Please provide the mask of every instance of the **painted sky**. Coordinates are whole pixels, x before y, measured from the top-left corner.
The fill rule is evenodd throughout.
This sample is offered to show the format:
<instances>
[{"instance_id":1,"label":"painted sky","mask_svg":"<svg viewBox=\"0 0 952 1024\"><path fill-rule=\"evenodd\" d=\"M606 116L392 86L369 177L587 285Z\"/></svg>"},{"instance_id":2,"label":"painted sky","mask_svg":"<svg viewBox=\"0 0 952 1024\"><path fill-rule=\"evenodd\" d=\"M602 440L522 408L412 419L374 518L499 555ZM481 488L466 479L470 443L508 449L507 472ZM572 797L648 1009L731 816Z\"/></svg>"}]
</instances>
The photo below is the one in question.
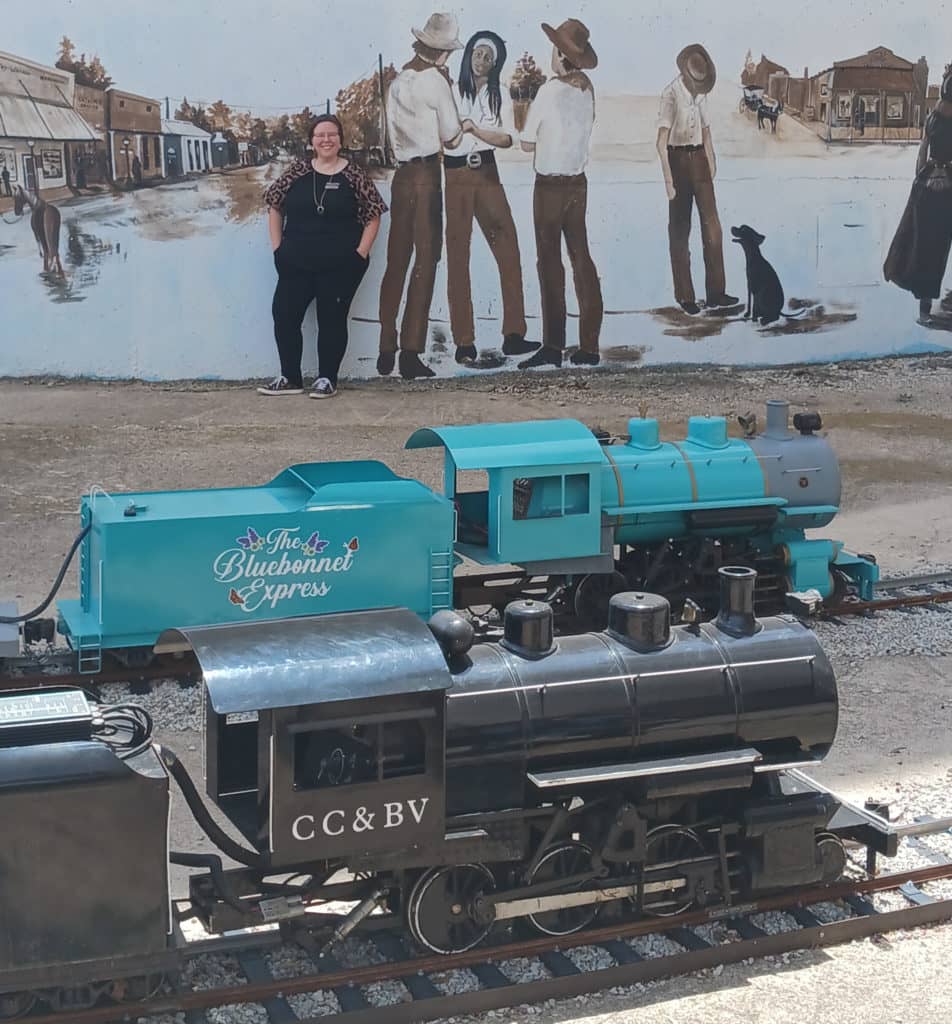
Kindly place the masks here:
<instances>
[{"instance_id":1,"label":"painted sky","mask_svg":"<svg viewBox=\"0 0 952 1024\"><path fill-rule=\"evenodd\" d=\"M98 53L118 86L150 96L209 101L221 98L234 107L251 108L264 115L321 103L350 81L375 69L378 51L398 65L408 57L411 25L422 26L432 9L450 9L458 16L462 38L481 28L497 30L516 56L526 49L547 69L550 47L539 26L542 20L555 24L572 15L587 23L601 63L592 76L602 94L656 94L674 75L674 55L685 43L701 41L710 49L723 80L736 81L747 49L768 55L798 75L806 65L813 72L882 44L911 61L924 54L930 65L930 81L938 81L944 64L952 59L952 0L832 3L828 0L801 0L796 4L766 6L731 0L670 3L663 0L593 0L589 2L488 0L435 7L417 0L364 2L357 0L280 0L272 6L256 0L167 0L155 5L126 0L38 0L26 6L3 0L1 6L19 17L3 17L0 48L45 63L54 62L60 37L66 33L81 51Z\"/></svg>"}]
</instances>

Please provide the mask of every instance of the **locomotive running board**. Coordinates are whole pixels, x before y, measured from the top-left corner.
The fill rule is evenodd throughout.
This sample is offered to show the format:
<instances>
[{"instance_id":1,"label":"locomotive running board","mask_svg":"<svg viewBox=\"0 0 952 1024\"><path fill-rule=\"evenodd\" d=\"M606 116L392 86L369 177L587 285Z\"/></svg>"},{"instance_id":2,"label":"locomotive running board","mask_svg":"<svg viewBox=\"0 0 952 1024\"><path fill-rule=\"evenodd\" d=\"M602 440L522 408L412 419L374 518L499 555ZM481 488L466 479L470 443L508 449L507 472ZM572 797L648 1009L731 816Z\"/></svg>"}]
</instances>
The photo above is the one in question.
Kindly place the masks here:
<instances>
[{"instance_id":1,"label":"locomotive running board","mask_svg":"<svg viewBox=\"0 0 952 1024\"><path fill-rule=\"evenodd\" d=\"M753 773L762 760L760 752L751 748L716 753L650 760L637 763L623 763L594 768L569 769L547 772L529 772L526 777L537 789L547 790L631 780L640 780L652 787L693 789L699 784L713 781L722 788L745 788L751 784ZM683 784L677 783L679 778L683 779Z\"/></svg>"}]
</instances>

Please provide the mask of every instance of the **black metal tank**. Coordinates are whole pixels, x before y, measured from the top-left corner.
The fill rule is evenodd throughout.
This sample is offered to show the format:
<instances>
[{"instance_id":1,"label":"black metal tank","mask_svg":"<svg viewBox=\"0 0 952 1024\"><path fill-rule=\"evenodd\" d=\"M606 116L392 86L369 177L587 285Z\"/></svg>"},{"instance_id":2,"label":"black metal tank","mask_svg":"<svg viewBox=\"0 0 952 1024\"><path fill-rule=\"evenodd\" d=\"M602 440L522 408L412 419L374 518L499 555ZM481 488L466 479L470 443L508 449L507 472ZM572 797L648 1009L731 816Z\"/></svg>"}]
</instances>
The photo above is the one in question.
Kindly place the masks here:
<instances>
[{"instance_id":1,"label":"black metal tank","mask_svg":"<svg viewBox=\"0 0 952 1024\"><path fill-rule=\"evenodd\" d=\"M607 632L557 638L549 653L524 652L508 645L479 644L449 662L454 684L447 694L446 731L448 814L518 806L527 798L526 775L529 771L567 769L756 748L768 765L823 758L831 746L837 728L838 704L834 673L814 634L788 615L759 620L745 614L744 589L736 575L723 580L725 603L718 621L698 626L667 627L667 615L654 595L616 595Z\"/></svg>"}]
</instances>

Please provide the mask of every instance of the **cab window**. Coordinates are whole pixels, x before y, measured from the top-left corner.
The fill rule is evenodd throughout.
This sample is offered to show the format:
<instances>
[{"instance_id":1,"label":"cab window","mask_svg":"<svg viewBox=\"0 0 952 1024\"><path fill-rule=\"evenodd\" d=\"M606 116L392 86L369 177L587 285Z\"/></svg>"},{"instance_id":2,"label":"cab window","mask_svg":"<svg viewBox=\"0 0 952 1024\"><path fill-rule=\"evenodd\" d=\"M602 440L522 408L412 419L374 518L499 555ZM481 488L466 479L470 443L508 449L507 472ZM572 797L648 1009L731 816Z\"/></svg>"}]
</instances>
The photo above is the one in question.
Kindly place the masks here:
<instances>
[{"instance_id":1,"label":"cab window","mask_svg":"<svg viewBox=\"0 0 952 1024\"><path fill-rule=\"evenodd\" d=\"M310 790L369 783L423 774L426 769L424 728L419 720L403 720L365 723L358 720L331 728L296 732L294 739L294 787L299 790Z\"/></svg>"},{"instance_id":2,"label":"cab window","mask_svg":"<svg viewBox=\"0 0 952 1024\"><path fill-rule=\"evenodd\" d=\"M590 510L589 493L589 474L582 473L528 478L518 478L513 481L512 501L513 519L519 521L588 514Z\"/></svg>"}]
</instances>

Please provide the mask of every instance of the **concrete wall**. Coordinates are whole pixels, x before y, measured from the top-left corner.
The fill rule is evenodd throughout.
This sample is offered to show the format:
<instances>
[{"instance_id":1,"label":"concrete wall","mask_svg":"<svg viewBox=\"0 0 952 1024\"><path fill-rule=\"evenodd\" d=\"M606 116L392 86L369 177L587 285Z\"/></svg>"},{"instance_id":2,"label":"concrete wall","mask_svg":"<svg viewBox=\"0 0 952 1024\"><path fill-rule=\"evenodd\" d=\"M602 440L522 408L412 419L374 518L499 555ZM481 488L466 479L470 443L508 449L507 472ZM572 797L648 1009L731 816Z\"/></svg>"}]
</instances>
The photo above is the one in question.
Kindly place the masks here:
<instances>
[{"instance_id":1,"label":"concrete wall","mask_svg":"<svg viewBox=\"0 0 952 1024\"><path fill-rule=\"evenodd\" d=\"M686 12L639 9L606 0L574 10L541 0L517 7L488 0L484 8L457 10L461 43L488 27L505 39L508 51L499 82L515 98L514 146L496 151L498 174L517 242L502 272L519 275L527 341L553 343L543 316L543 295L565 294L566 364L581 341L606 364L631 369L664 362L783 364L949 349L951 320L938 306L932 326L918 324L916 299L883 279L882 265L914 178L918 138L901 145L892 131L874 144L826 144L826 126L782 114L774 128L741 109L740 77L747 51L768 53L787 67L822 69L883 44L912 62L927 54L930 84L939 81L946 54L931 51L935 34L924 22L895 27L879 5L843 16L814 0L808 0L794 23L783 9L759 11L753 22L740 0L705 1ZM355 158L368 163L381 195L390 206L352 309L344 376L374 377L381 343L381 286L387 269L407 247L407 237L390 236L405 198L393 192L394 167L380 164L378 54L395 75L412 56L413 29L423 30L431 10L407 0L374 11L354 4L321 30L327 46L316 62L313 33L301 30L314 11L301 0L287 0L267 35L260 32L251 0L235 0L228 25L208 23L183 0L169 0L157 19L118 9L101 36L94 31L95 18L56 0L42 47L35 30L9 23L3 45L28 60L49 62L64 31L80 40L84 17L115 86L106 94L117 185L66 191L62 177L40 180L40 193L61 215L58 243L64 273L44 271L28 215L16 220L0 185L0 315L4 322L0 375L60 374L161 379L271 377L277 370L270 311L276 278L261 195L300 151L293 131L280 138L280 118L306 107L323 111L326 95L364 141ZM533 153L523 151L518 132L535 103L516 87L517 65L526 53L549 80L553 47L541 24L557 25L573 13L584 22L599 61L586 71L594 92L595 125L586 148L585 231L605 312L595 327L578 300L569 246L563 243L564 284L552 259L540 261ZM678 75L677 54L692 42L704 44L716 68L716 83L705 99L716 157L715 200L724 239L706 254L723 256L729 305L705 306L706 267L697 210L693 211L689 256L698 310L675 295L669 246L669 210L657 147L659 97ZM426 324L422 358L439 376L515 369L519 360L501 352L505 324L499 266L477 219L447 236L444 189L432 235L442 241L431 300L413 313ZM227 129L238 142L254 117L265 121L274 139L258 165L214 169L208 174L169 182L151 156L140 188L127 181L123 137L140 153L158 131L168 93L171 117L186 95L193 108L222 96L234 115ZM729 228L747 224L766 237L761 251L776 270L785 292L782 316L765 326L744 318L747 293L745 257ZM472 304L477 363L455 361L461 295ZM456 283L456 329L446 268L470 232L469 285ZM19 184L25 141L0 139L0 156L14 160ZM305 369L317 370L313 312L305 322ZM454 102L460 104L461 51L454 49L447 64ZM796 106L819 105L817 79L788 99ZM76 109L94 111L98 97L77 89ZM404 290L396 329L419 294ZM188 11L191 44L176 27ZM183 137L179 173L191 170ZM823 15L822 38L807 28ZM63 146L37 142L38 152ZM412 254L404 285L413 279Z\"/></svg>"}]
</instances>

